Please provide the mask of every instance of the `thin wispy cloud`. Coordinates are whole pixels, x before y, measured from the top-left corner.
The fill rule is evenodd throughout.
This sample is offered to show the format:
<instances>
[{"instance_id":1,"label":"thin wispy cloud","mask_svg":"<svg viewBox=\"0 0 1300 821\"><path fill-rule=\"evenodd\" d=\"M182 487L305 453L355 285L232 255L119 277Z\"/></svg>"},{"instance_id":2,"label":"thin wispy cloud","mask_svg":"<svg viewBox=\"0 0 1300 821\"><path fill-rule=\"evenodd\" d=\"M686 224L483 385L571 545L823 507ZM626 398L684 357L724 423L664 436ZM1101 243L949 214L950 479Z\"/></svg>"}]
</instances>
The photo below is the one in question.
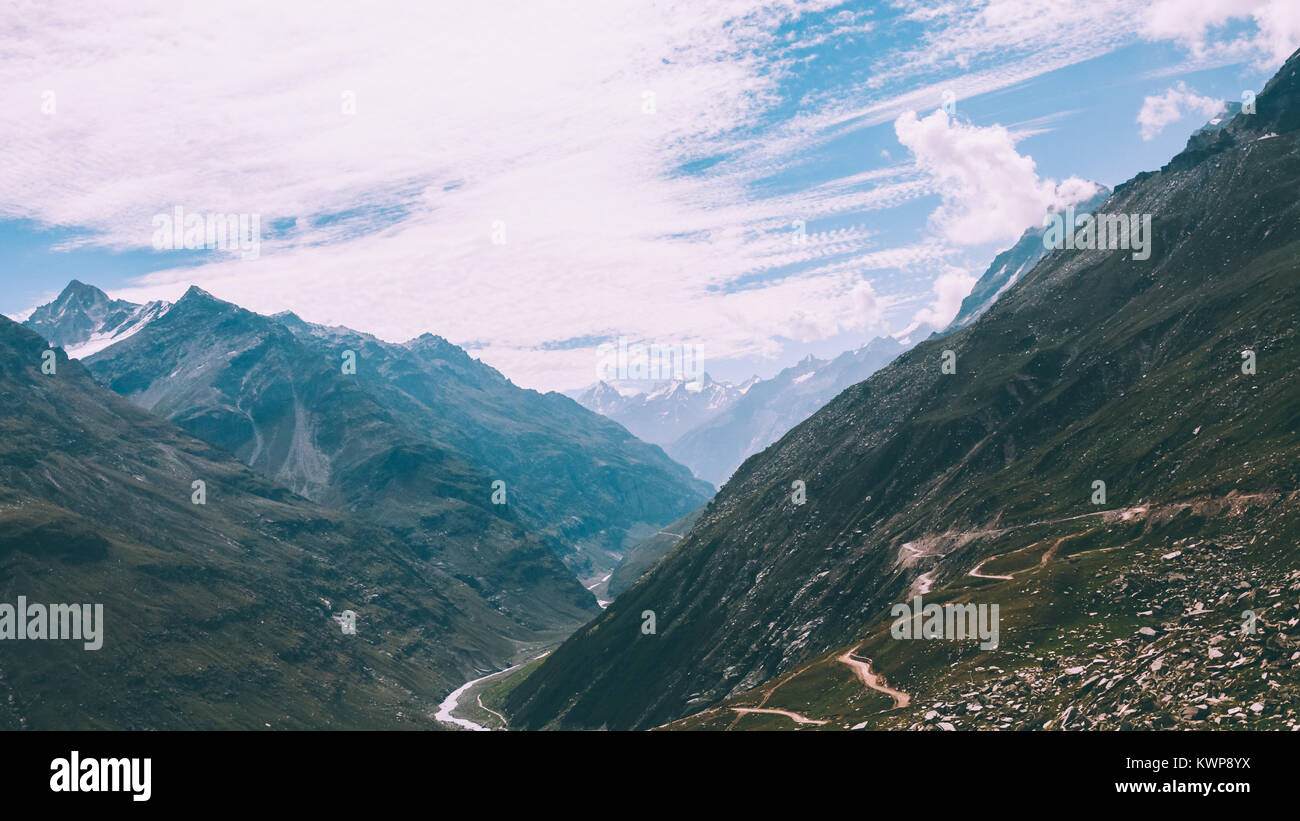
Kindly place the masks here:
<instances>
[{"instance_id":1,"label":"thin wispy cloud","mask_svg":"<svg viewBox=\"0 0 1300 821\"><path fill-rule=\"evenodd\" d=\"M936 317L952 306L954 259L967 245L1002 238L1032 206L1066 195L1013 145L1031 132L1009 134L993 174L1031 165L1005 186L961 170L964 146L998 132L955 129L945 150L921 132L947 89L963 101L1108 52L1142 37L1212 36L1216 10L1201 29L1174 30L1119 1L1078 4L1064 26L1056 3L864 4L800 0L575 4L555 2L340 7L234 2L216 6L131 2L56 9L18 2L0 14L0 217L79 229L58 248L150 249L156 216L182 204L188 212L260 214L265 230L257 260L220 253L135 277L113 294L131 299L175 298L191 283L258 311L293 310L310 320L351 326L396 340L431 331L463 343L523 385L565 389L590 382L595 345L556 348L563 340L625 338L702 345L712 359L780 356L790 343L886 332L915 318L908 304L928 300ZM841 145L902 118L909 136L856 154ZM1285 14L1260 5L1258 48L1270 48L1288 29ZM901 209L923 209L918 229L900 233L886 215Z\"/></svg>"}]
</instances>

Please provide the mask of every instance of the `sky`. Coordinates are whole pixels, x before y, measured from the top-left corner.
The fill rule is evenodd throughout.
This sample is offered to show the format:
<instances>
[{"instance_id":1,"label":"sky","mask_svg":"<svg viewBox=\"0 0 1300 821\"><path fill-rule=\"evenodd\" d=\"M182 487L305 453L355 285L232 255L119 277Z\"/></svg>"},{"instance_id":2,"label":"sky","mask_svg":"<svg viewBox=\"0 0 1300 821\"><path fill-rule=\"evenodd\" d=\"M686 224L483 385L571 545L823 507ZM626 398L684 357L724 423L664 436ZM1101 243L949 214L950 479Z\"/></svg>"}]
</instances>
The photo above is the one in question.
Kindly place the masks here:
<instances>
[{"instance_id":1,"label":"sky","mask_svg":"<svg viewBox=\"0 0 1300 821\"><path fill-rule=\"evenodd\" d=\"M176 299L192 284L262 314L291 310L309 321L347 326L398 342L430 331L457 343L525 388L571 391L594 382L609 342L688 346L717 380L770 375L810 354L828 358L886 333L905 338L923 325L945 325L989 262L1045 213L1165 163L1223 103L1260 88L1300 43L1300 4L1290 0L1184 0L835 2L828 0L626 0L329 4L285 2L48 4L9 0L0 15L0 310L18 319L76 278L129 300ZM242 215L259 229L258 248L167 249L159 226L178 208L191 215Z\"/></svg>"}]
</instances>

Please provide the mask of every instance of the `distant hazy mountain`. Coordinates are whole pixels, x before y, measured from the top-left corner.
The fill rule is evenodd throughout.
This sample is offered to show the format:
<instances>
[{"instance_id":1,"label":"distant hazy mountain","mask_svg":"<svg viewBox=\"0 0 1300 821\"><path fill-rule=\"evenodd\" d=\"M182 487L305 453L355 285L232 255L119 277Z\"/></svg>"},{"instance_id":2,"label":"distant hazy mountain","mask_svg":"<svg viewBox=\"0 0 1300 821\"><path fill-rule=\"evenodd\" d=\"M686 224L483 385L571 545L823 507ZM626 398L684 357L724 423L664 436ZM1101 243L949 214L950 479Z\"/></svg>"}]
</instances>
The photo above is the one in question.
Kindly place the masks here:
<instances>
[{"instance_id":1,"label":"distant hazy mountain","mask_svg":"<svg viewBox=\"0 0 1300 821\"><path fill-rule=\"evenodd\" d=\"M232 453L277 482L316 501L365 516L421 543L431 556L440 554L450 570L479 578L484 588L526 610L540 600L528 585L548 578L551 592L539 601L563 598L558 567L532 573L519 563L514 540L493 538L484 521L515 535L537 534L579 575L611 571L625 549L705 501L712 491L656 448L632 438L623 428L562 396L525 390L441 338L427 335L403 344L387 343L347 329L313 326L290 314L272 317L254 314L193 287L172 309L129 338L87 359L87 366L104 385ZM505 481L505 505L491 504L493 481ZM343 358L355 353L356 374L343 374ZM518 573L521 586L495 582Z\"/></svg>"},{"instance_id":2,"label":"distant hazy mountain","mask_svg":"<svg viewBox=\"0 0 1300 821\"><path fill-rule=\"evenodd\" d=\"M158 301L140 305L121 300L111 300L100 289L73 280L54 301L35 310L23 324L40 334L55 346L62 347L70 358L84 358L118 341L128 338L154 319L164 314L170 307L170 303Z\"/></svg>"},{"instance_id":3,"label":"distant hazy mountain","mask_svg":"<svg viewBox=\"0 0 1300 821\"><path fill-rule=\"evenodd\" d=\"M49 343L34 332L0 318L0 603L103 605L102 648L92 651L76 640L5 640L0 668L0 727L7 729L326 729L430 728L429 712L451 689L483 670L500 668L584 621L596 607L575 583L574 603L552 603L551 628L538 631L491 604L472 578L456 579L394 533L311 503L252 471L227 454L96 384L83 366L55 350L56 373L41 372ZM344 635L337 619L348 609L356 614L356 635ZM195 504L195 481L204 482L205 504ZM522 557L524 567L536 567L539 560Z\"/></svg>"},{"instance_id":4,"label":"distant hazy mountain","mask_svg":"<svg viewBox=\"0 0 1300 821\"><path fill-rule=\"evenodd\" d=\"M759 380L755 377L739 385L715 381L707 373L697 382L674 380L662 382L647 390L640 391L624 386L635 383L612 384L602 381L575 396L576 400L585 407L618 422L639 438L650 443L667 446L689 431L719 414L740 398Z\"/></svg>"},{"instance_id":5,"label":"distant hazy mountain","mask_svg":"<svg viewBox=\"0 0 1300 821\"><path fill-rule=\"evenodd\" d=\"M865 378L908 347L892 338L879 338L830 360L820 360L811 356L765 381L755 377L737 385L714 381L706 374L698 388L680 380L660 383L645 391L637 391L634 383L613 384L600 382L577 395L577 400L586 407L616 421L643 440L662 446L671 458L692 469L695 475L719 487L744 460L773 442L845 388ZM912 338L922 338L928 331L922 328Z\"/></svg>"},{"instance_id":6,"label":"distant hazy mountain","mask_svg":"<svg viewBox=\"0 0 1300 821\"><path fill-rule=\"evenodd\" d=\"M810 356L773 377L756 383L722 410L666 447L668 454L707 480L720 487L746 459L776 441L794 426L813 413L847 387L865 379L909 347L889 336L875 339L854 351L848 351L829 361ZM918 331L913 337L922 338L925 331Z\"/></svg>"},{"instance_id":7,"label":"distant hazy mountain","mask_svg":"<svg viewBox=\"0 0 1300 821\"><path fill-rule=\"evenodd\" d=\"M1047 229L1043 227L1030 227L1013 246L997 256L963 301L957 315L947 328L946 332L955 331L969 324L990 307L1009 288L1040 261L1047 253L1043 238ZM1113 193L1105 186L1098 184L1099 192L1084 202L1074 205L1076 216L1092 213Z\"/></svg>"}]
</instances>

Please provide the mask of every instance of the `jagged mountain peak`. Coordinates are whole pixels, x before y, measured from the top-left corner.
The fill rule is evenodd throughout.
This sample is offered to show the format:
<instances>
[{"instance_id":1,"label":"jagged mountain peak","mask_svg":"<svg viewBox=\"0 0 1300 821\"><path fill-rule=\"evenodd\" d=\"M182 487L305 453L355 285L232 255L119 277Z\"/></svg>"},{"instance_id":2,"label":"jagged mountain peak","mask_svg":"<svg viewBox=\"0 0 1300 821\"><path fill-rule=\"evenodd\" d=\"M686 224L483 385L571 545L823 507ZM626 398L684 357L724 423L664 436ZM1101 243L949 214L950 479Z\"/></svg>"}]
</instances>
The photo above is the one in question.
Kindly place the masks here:
<instances>
[{"instance_id":1,"label":"jagged mountain peak","mask_svg":"<svg viewBox=\"0 0 1300 821\"><path fill-rule=\"evenodd\" d=\"M177 305L200 303L218 303L224 305L232 305L236 304L218 298L211 293L196 285L191 285L177 302Z\"/></svg>"},{"instance_id":2,"label":"jagged mountain peak","mask_svg":"<svg viewBox=\"0 0 1300 821\"><path fill-rule=\"evenodd\" d=\"M441 336L430 332L426 332L405 343L409 347L434 346L449 346L453 344Z\"/></svg>"},{"instance_id":3,"label":"jagged mountain peak","mask_svg":"<svg viewBox=\"0 0 1300 821\"><path fill-rule=\"evenodd\" d=\"M35 309L23 324L46 338L51 345L64 348L69 357L76 359L88 356L116 342L130 337L150 322L165 314L171 307L170 303L158 301L140 305L123 300L114 300L97 287L73 278L54 301Z\"/></svg>"},{"instance_id":4,"label":"jagged mountain peak","mask_svg":"<svg viewBox=\"0 0 1300 821\"><path fill-rule=\"evenodd\" d=\"M28 319L28 323L47 323L54 322L66 316L69 311L77 311L84 312L102 310L112 302L104 291L73 278L53 301L35 309Z\"/></svg>"},{"instance_id":5,"label":"jagged mountain peak","mask_svg":"<svg viewBox=\"0 0 1300 821\"><path fill-rule=\"evenodd\" d=\"M289 310L284 310L271 315L270 318L287 327L302 329L306 329L311 326L297 314Z\"/></svg>"},{"instance_id":6,"label":"jagged mountain peak","mask_svg":"<svg viewBox=\"0 0 1300 821\"><path fill-rule=\"evenodd\" d=\"M97 287L73 278L65 287L56 300L56 303L79 297L90 297L97 300L108 300L107 294Z\"/></svg>"},{"instance_id":7,"label":"jagged mountain peak","mask_svg":"<svg viewBox=\"0 0 1300 821\"><path fill-rule=\"evenodd\" d=\"M469 352L439 335L427 332L402 344L403 347L418 355L430 360L442 360L456 363L467 366L471 363L483 364L469 354ZM493 374L504 379L497 371L484 364L483 368L490 369Z\"/></svg>"}]
</instances>

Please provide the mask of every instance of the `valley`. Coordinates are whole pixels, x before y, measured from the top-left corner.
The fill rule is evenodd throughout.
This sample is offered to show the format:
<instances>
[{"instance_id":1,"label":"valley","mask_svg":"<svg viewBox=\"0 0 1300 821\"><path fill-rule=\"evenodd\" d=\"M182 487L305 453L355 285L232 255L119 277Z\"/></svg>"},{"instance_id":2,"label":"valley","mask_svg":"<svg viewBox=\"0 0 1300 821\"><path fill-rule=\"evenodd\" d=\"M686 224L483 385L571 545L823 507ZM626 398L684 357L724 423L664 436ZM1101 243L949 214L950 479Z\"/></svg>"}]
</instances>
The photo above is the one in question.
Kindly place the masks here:
<instances>
[{"instance_id":1,"label":"valley","mask_svg":"<svg viewBox=\"0 0 1300 821\"><path fill-rule=\"evenodd\" d=\"M459 732L609 732L621 739L643 732L995 732L977 743L1051 747L1054 732L1300 731L1300 26L1283 0L1075 4L1067 27L1040 5L1020 2L798 3L427 9L279 15L236 36L194 17L192 38L150 9L99 20L85 10L9 25L6 173L0 175L0 265L6 270L0 349L0 729L19 731L438 731L455 761L489 772L463 745L522 742ZM1164 750L1123 756L1145 778ZM209 241L177 241L186 213ZM1107 773L1088 789L1127 791ZM573 756L541 757L573 771Z\"/></svg>"}]
</instances>

